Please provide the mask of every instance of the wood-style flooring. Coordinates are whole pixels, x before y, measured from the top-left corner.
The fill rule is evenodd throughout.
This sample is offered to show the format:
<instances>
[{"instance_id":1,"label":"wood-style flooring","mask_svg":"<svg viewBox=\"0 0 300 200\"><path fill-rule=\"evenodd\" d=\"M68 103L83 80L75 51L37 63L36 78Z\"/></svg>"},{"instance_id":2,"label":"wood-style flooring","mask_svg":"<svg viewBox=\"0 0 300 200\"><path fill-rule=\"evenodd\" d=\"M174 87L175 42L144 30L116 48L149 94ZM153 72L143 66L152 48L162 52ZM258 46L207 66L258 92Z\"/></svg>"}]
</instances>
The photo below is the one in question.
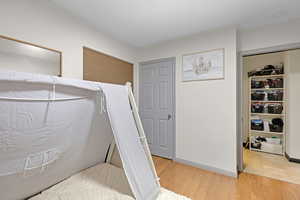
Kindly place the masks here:
<instances>
[{"instance_id":1,"label":"wood-style flooring","mask_svg":"<svg viewBox=\"0 0 300 200\"><path fill-rule=\"evenodd\" d=\"M153 157L158 175L160 178L161 185L166 188L179 194L184 195L194 200L300 200L300 185L293 184L269 178L246 173L240 174L238 179L218 174L182 164L158 157Z\"/></svg>"},{"instance_id":2,"label":"wood-style flooring","mask_svg":"<svg viewBox=\"0 0 300 200\"><path fill-rule=\"evenodd\" d=\"M245 168L244 172L263 176L293 183L298 184L300 184L300 165L299 163L289 162L284 156L276 155L260 152L251 151L247 149L244 149L244 162Z\"/></svg>"}]
</instances>

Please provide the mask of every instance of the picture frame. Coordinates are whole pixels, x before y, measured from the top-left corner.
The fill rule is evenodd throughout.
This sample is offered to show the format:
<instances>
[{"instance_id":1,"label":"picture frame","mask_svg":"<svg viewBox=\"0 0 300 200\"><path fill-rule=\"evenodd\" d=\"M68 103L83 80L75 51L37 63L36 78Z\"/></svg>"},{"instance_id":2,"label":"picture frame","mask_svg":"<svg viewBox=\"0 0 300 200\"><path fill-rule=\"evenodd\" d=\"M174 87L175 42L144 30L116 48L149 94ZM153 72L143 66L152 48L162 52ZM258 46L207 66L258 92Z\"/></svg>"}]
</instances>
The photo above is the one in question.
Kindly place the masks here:
<instances>
[{"instance_id":1,"label":"picture frame","mask_svg":"<svg viewBox=\"0 0 300 200\"><path fill-rule=\"evenodd\" d=\"M6 36L0 35L0 58L4 60L9 64L4 65L0 65L0 71L12 71L23 72L48 75L57 76L61 77L63 68L62 63L62 51L57 50L46 47L28 42Z\"/></svg>"},{"instance_id":2,"label":"picture frame","mask_svg":"<svg viewBox=\"0 0 300 200\"><path fill-rule=\"evenodd\" d=\"M225 58L225 49L223 48L219 48L221 49L216 49L207 51L197 52L188 54L184 54L182 57L182 80L183 82L194 81L217 80L224 79L225 75Z\"/></svg>"}]
</instances>

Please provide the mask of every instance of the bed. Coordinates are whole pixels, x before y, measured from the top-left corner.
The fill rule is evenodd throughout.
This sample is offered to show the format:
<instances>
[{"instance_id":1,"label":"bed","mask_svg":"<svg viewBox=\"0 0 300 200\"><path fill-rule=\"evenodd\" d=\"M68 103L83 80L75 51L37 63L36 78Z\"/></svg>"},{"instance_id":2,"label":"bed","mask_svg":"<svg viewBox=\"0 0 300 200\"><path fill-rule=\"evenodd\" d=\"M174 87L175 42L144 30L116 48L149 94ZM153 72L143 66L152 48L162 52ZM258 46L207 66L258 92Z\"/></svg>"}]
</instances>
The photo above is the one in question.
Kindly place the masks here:
<instances>
[{"instance_id":1,"label":"bed","mask_svg":"<svg viewBox=\"0 0 300 200\"><path fill-rule=\"evenodd\" d=\"M32 199L54 200L81 199L85 200L104 199L120 200L125 199L149 200L166 199L183 199L176 195L161 188L153 163L131 89L126 86L101 83L16 72L2 72L0 78L0 200L22 200L43 191ZM117 149L119 154L117 159L112 158L110 163L110 149ZM114 161L120 168L110 165ZM115 148L109 148L114 144Z\"/></svg>"}]
</instances>

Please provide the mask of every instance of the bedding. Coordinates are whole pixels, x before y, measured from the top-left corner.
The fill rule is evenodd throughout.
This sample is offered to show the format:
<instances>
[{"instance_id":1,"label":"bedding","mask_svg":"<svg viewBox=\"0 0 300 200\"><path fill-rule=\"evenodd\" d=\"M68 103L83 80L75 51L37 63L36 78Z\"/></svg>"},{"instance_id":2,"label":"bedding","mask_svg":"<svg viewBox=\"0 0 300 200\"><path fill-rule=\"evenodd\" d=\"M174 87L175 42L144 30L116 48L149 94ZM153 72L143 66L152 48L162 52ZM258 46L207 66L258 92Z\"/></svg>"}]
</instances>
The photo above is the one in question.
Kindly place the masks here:
<instances>
[{"instance_id":1,"label":"bedding","mask_svg":"<svg viewBox=\"0 0 300 200\"><path fill-rule=\"evenodd\" d=\"M109 146L113 139L113 133L106 113L97 112L102 108L99 100L101 96L96 89L99 89L99 83L93 83L76 80L70 80L48 76L30 74L26 73L2 72L0 75L0 200L19 200L27 198L61 181L70 176L99 163L105 162L106 153Z\"/></svg>"},{"instance_id":2,"label":"bedding","mask_svg":"<svg viewBox=\"0 0 300 200\"><path fill-rule=\"evenodd\" d=\"M105 162L106 153L110 144L114 140L119 151L119 157L134 197L138 200L154 200L158 196L160 188L150 162L144 150L132 112L128 96L128 87L126 86L101 83L25 73L15 72L1 72L0 77L0 200L20 200L31 196L81 171L97 164Z\"/></svg>"},{"instance_id":3,"label":"bedding","mask_svg":"<svg viewBox=\"0 0 300 200\"><path fill-rule=\"evenodd\" d=\"M127 181L126 175L122 169L106 163L95 166L87 169L77 174L76 174L65 180L44 191L40 194L31 198L30 200L134 200L130 187ZM157 200L191 200L188 198L184 197L162 188L158 197Z\"/></svg>"}]
</instances>

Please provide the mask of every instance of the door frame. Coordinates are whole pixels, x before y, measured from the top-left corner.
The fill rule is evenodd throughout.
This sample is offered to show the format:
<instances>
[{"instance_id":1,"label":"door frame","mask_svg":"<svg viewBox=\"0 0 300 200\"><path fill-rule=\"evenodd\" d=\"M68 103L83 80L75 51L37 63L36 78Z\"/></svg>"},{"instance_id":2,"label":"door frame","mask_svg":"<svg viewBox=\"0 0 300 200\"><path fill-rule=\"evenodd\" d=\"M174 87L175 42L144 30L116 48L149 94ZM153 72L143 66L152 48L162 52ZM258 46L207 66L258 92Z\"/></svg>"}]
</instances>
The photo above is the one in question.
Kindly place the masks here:
<instances>
[{"instance_id":1,"label":"door frame","mask_svg":"<svg viewBox=\"0 0 300 200\"><path fill-rule=\"evenodd\" d=\"M177 121L176 114L176 57L168 57L166 58L161 58L147 61L143 61L138 63L138 74L137 72L138 80L138 84L137 95L138 101L139 103L140 88L140 67L141 65L158 63L164 61L171 61L172 63L172 79L173 103L173 113L172 111L173 121L172 125L173 131L173 137L171 145L171 160L174 160L176 157L176 131L177 133L176 126ZM138 103L138 106L139 108L139 104Z\"/></svg>"},{"instance_id":2,"label":"door frame","mask_svg":"<svg viewBox=\"0 0 300 200\"><path fill-rule=\"evenodd\" d=\"M244 170L243 148L243 134L244 130L243 123L243 117L244 115L242 107L244 102L243 101L243 95L244 89L243 91L244 86L243 81L243 57L247 56L251 56L263 54L274 53L284 51L299 49L300 47L300 43L292 43L290 44L282 45L264 48L255 49L246 51L239 51L238 54L237 62L238 66L237 73L237 85L238 83L237 92L237 124L237 166L238 172L243 172Z\"/></svg>"}]
</instances>

